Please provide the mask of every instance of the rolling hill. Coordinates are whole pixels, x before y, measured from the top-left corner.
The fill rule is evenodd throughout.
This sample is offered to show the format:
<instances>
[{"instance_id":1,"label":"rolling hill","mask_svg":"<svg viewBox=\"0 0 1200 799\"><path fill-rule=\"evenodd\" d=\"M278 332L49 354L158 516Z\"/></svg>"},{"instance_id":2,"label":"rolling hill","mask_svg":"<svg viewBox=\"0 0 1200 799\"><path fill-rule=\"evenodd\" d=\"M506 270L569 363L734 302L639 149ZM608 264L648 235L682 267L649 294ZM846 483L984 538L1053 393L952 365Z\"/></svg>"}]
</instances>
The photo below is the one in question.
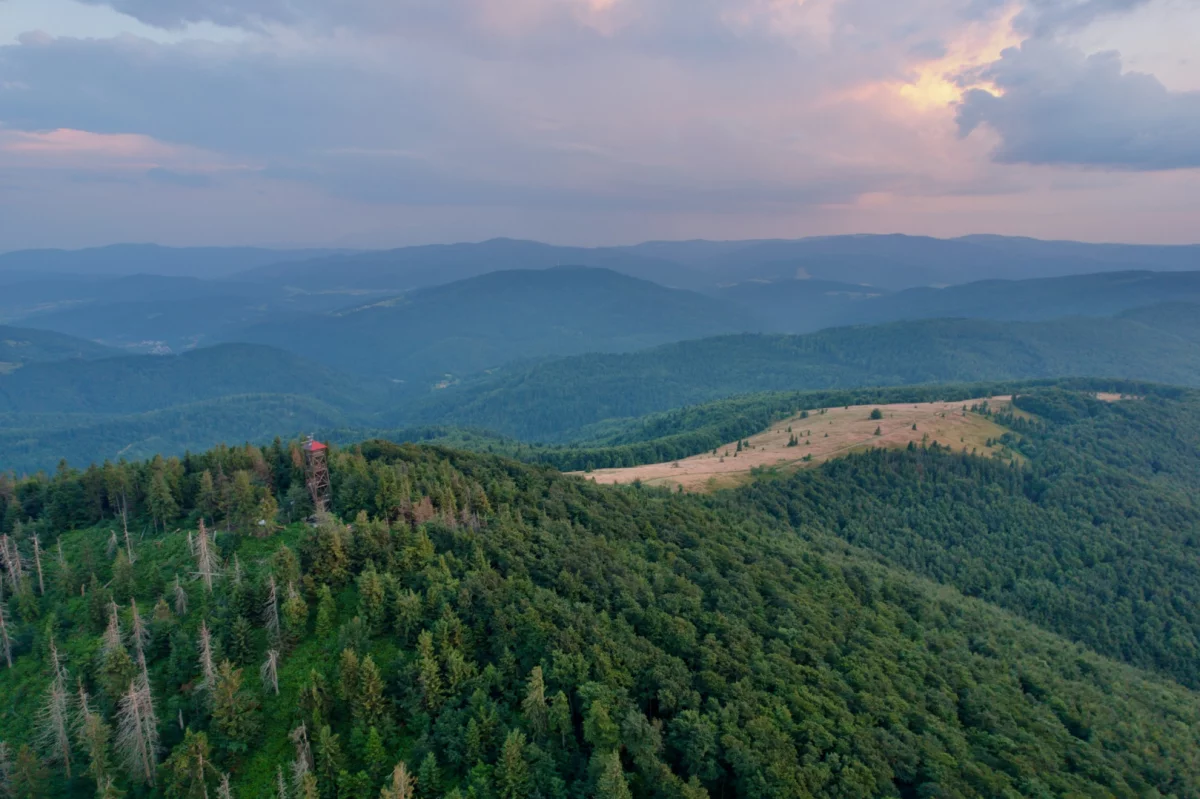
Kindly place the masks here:
<instances>
[{"instance_id":1,"label":"rolling hill","mask_svg":"<svg viewBox=\"0 0 1200 799\"><path fill-rule=\"evenodd\" d=\"M1131 309L1167 302L1200 303L1200 271L1174 272L1110 272L1024 280L986 280L938 288L912 288L893 293L863 285L817 280L751 281L723 288L714 293L752 311L776 332L801 333L837 326L938 318L971 318L1004 321L1042 321L1068 316L1110 316Z\"/></svg>"},{"instance_id":2,"label":"rolling hill","mask_svg":"<svg viewBox=\"0 0 1200 799\"><path fill-rule=\"evenodd\" d=\"M330 453L334 513L311 524L294 445L221 448L179 461L158 460L0 483L7 564L42 556L42 590L25 567L7 601L0 675L0 734L18 796L94 795L96 780L137 795L216 796L223 781L236 796L276 795L291 773L308 795L380 795L380 786L418 784L426 795L630 799L1075 796L1186 797L1200 793L1200 696L1174 680L1196 674L1196 552L1190 529L1173 526L1196 510L1168 481L1196 479L1196 448L1177 447L1158 465L1138 453L1142 424L1197 426L1194 410L1166 405L1128 423L1092 414L1083 398L1044 397L1038 408L1082 413L1029 436L1046 457L1026 470L937 448L875 454L709 498L599 485L498 457L374 441ZM38 733L67 695L80 695L92 747ZM131 536L121 541L117 511L128 499Z\"/></svg>"},{"instance_id":3,"label":"rolling hill","mask_svg":"<svg viewBox=\"0 0 1200 799\"><path fill-rule=\"evenodd\" d=\"M500 271L329 314L301 316L254 326L234 334L240 339L285 348L344 370L426 386L452 376L459 377L518 360L587 352L631 351L671 341L756 329L759 323L739 309L700 294L668 288L602 268L558 267L541 270Z\"/></svg>"},{"instance_id":4,"label":"rolling hill","mask_svg":"<svg viewBox=\"0 0 1200 799\"><path fill-rule=\"evenodd\" d=\"M496 271L547 269L562 266L585 266L610 269L616 272L669 286L694 287L709 282L705 275L669 260L643 255L620 248L596 248L564 247L511 239L495 239L485 242L411 247L375 252L340 255L298 264L281 263L252 269L240 275L242 279L281 284L311 291L334 289L356 289L402 291L454 282Z\"/></svg>"},{"instance_id":5,"label":"rolling hill","mask_svg":"<svg viewBox=\"0 0 1200 799\"><path fill-rule=\"evenodd\" d=\"M1028 323L973 320L932 320L832 329L802 336L740 335L681 342L630 354L589 354L522 367L516 366L447 389L414 408L406 421L484 428L523 439L563 442L602 420L632 417L748 392L1094 375L1200 386L1200 350L1194 337L1200 326L1200 312L1190 315L1177 311L1151 325L1134 316L1110 318L1076 318Z\"/></svg>"},{"instance_id":6,"label":"rolling hill","mask_svg":"<svg viewBox=\"0 0 1200 799\"><path fill-rule=\"evenodd\" d=\"M24 365L67 360L91 360L118 355L117 351L89 341L54 332L0 325L0 376L13 371Z\"/></svg>"},{"instance_id":7,"label":"rolling hill","mask_svg":"<svg viewBox=\"0 0 1200 799\"><path fill-rule=\"evenodd\" d=\"M149 244L115 244L109 246L72 250L50 249L22 250L0 254L0 273L11 272L30 276L40 274L120 276L142 274L182 277L220 277L271 264L328 256L339 251L325 249L303 250L282 250L241 247L210 247L178 248Z\"/></svg>"},{"instance_id":8,"label":"rolling hill","mask_svg":"<svg viewBox=\"0 0 1200 799\"><path fill-rule=\"evenodd\" d=\"M0 379L0 413L49 413L130 414L232 395L255 394L281 394L304 395L345 408L377 407L385 395L385 388L349 377L286 352L258 345L233 344L195 350L178 356L122 356L96 361L62 361L31 364Z\"/></svg>"}]
</instances>

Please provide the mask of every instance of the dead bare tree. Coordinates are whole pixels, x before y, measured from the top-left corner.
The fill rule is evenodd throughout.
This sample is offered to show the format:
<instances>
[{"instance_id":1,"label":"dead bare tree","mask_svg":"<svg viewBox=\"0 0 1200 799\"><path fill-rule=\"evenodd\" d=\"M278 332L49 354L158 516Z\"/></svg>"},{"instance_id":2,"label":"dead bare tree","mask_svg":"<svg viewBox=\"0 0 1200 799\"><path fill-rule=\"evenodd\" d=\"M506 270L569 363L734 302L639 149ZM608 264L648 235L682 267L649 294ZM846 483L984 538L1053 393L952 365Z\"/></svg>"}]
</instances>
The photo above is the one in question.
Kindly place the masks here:
<instances>
[{"instance_id":1,"label":"dead bare tree","mask_svg":"<svg viewBox=\"0 0 1200 799\"><path fill-rule=\"evenodd\" d=\"M288 795L284 778L283 767L281 766L277 766L277 799L288 799Z\"/></svg>"},{"instance_id":2,"label":"dead bare tree","mask_svg":"<svg viewBox=\"0 0 1200 799\"><path fill-rule=\"evenodd\" d=\"M123 532L127 552L131 565L136 563L136 559L134 551L132 547L130 535L127 523L127 507L123 499L122 503L121 516Z\"/></svg>"},{"instance_id":3,"label":"dead bare tree","mask_svg":"<svg viewBox=\"0 0 1200 799\"><path fill-rule=\"evenodd\" d=\"M383 788L380 795L382 799L413 799L415 790L416 780L409 772L405 763L402 761L393 769L392 784Z\"/></svg>"},{"instance_id":4,"label":"dead bare tree","mask_svg":"<svg viewBox=\"0 0 1200 799\"><path fill-rule=\"evenodd\" d=\"M216 674L212 649L211 636L206 621L202 621L199 641L200 663L203 678L197 688L207 692L211 705L213 693L216 687Z\"/></svg>"},{"instance_id":5,"label":"dead bare tree","mask_svg":"<svg viewBox=\"0 0 1200 799\"><path fill-rule=\"evenodd\" d=\"M197 576L203 580L209 593L212 593L213 579L218 571L208 532L201 518L199 525L198 533L194 540L194 551L197 567Z\"/></svg>"},{"instance_id":6,"label":"dead bare tree","mask_svg":"<svg viewBox=\"0 0 1200 799\"><path fill-rule=\"evenodd\" d=\"M110 532L110 537L107 543L107 557L111 560L114 556L119 545L115 530Z\"/></svg>"},{"instance_id":7,"label":"dead bare tree","mask_svg":"<svg viewBox=\"0 0 1200 799\"><path fill-rule=\"evenodd\" d=\"M230 784L230 779L228 774L222 774L218 788L218 799L233 799L233 796Z\"/></svg>"},{"instance_id":8,"label":"dead bare tree","mask_svg":"<svg viewBox=\"0 0 1200 799\"><path fill-rule=\"evenodd\" d=\"M135 599L131 599L132 620L131 631L131 644L132 644L139 663L144 662L144 649L148 645L150 637L149 631L144 624L141 619Z\"/></svg>"},{"instance_id":9,"label":"dead bare tree","mask_svg":"<svg viewBox=\"0 0 1200 799\"><path fill-rule=\"evenodd\" d=\"M157 722L154 715L150 685L143 679L136 679L131 682L128 690L120 700L117 716L118 728L116 740L116 750L119 758L132 779L151 785L155 783L155 768L158 746Z\"/></svg>"},{"instance_id":10,"label":"dead bare tree","mask_svg":"<svg viewBox=\"0 0 1200 799\"><path fill-rule=\"evenodd\" d=\"M38 579L39 595L45 596L43 573L41 562L41 553L39 536L35 534L33 537L33 546L36 571Z\"/></svg>"},{"instance_id":11,"label":"dead bare tree","mask_svg":"<svg viewBox=\"0 0 1200 799\"><path fill-rule=\"evenodd\" d=\"M311 772L315 766L308 737L306 725L302 722L300 726L292 730L289 735L295 747L296 755L292 765L292 772L293 788L298 796L303 796L303 787L305 775Z\"/></svg>"},{"instance_id":12,"label":"dead bare tree","mask_svg":"<svg viewBox=\"0 0 1200 799\"><path fill-rule=\"evenodd\" d=\"M49 644L53 674L52 680L46 694L46 703L38 712L39 743L49 752L48 761L63 764L68 781L72 777L70 736L68 731L69 721L68 701L69 697L66 685L66 673L61 663L55 642L52 638Z\"/></svg>"},{"instance_id":13,"label":"dead bare tree","mask_svg":"<svg viewBox=\"0 0 1200 799\"><path fill-rule=\"evenodd\" d=\"M178 574L175 576L174 589L174 607L176 615L181 617L187 614L188 607L188 598L186 592L182 586Z\"/></svg>"},{"instance_id":14,"label":"dead bare tree","mask_svg":"<svg viewBox=\"0 0 1200 799\"><path fill-rule=\"evenodd\" d=\"M124 648L123 639L120 627L119 613L116 603L110 601L110 608L109 621L102 639L101 652L104 657L119 649Z\"/></svg>"},{"instance_id":15,"label":"dead bare tree","mask_svg":"<svg viewBox=\"0 0 1200 799\"><path fill-rule=\"evenodd\" d=\"M280 629L279 600L277 586L273 575L268 578L268 597L263 609L264 622L273 643L277 644L280 640Z\"/></svg>"},{"instance_id":16,"label":"dead bare tree","mask_svg":"<svg viewBox=\"0 0 1200 799\"><path fill-rule=\"evenodd\" d=\"M271 689L277 697L279 695L278 674L279 654L277 650L272 649L267 652L267 656L260 670L260 674L264 685L264 689Z\"/></svg>"},{"instance_id":17,"label":"dead bare tree","mask_svg":"<svg viewBox=\"0 0 1200 799\"><path fill-rule=\"evenodd\" d=\"M13 762L9 746L6 742L0 741L0 796L7 797L13 796L12 779Z\"/></svg>"},{"instance_id":18,"label":"dead bare tree","mask_svg":"<svg viewBox=\"0 0 1200 799\"><path fill-rule=\"evenodd\" d=\"M0 653L4 658L9 669L13 668L13 663L11 651L11 643L7 628L7 611L5 605L0 602Z\"/></svg>"}]
</instances>

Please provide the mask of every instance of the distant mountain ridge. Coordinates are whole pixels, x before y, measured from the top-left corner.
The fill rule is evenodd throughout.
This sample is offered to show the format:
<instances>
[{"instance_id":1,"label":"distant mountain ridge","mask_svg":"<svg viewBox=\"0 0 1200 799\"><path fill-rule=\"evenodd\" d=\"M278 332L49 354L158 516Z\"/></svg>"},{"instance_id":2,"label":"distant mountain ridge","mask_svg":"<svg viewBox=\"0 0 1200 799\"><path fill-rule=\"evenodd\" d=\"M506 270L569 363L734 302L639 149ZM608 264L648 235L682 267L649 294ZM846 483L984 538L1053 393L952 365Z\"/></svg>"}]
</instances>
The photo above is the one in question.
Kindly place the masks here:
<instances>
[{"instance_id":1,"label":"distant mountain ridge","mask_svg":"<svg viewBox=\"0 0 1200 799\"><path fill-rule=\"evenodd\" d=\"M1153 307L1129 315L1111 318L1069 318L1040 322L1001 322L985 320L938 319L830 329L799 336L751 334L685 341L629 354L590 354L507 368L451 388L425 400L406 416L409 424L433 423L485 429L521 439L560 443L605 420L624 419L752 392L1062 377L1106 377L1200 386L1200 305L1189 316L1184 306L1166 306L1170 314Z\"/></svg>"},{"instance_id":2,"label":"distant mountain ridge","mask_svg":"<svg viewBox=\"0 0 1200 799\"><path fill-rule=\"evenodd\" d=\"M0 272L18 272L33 275L41 272L66 274L119 276L139 274L152 274L177 277L221 277L268 264L322 257L345 251L325 249L273 249L249 247L190 247L180 248L151 244L121 244L75 250L47 249L18 250L0 254Z\"/></svg>"},{"instance_id":3,"label":"distant mountain ridge","mask_svg":"<svg viewBox=\"0 0 1200 799\"><path fill-rule=\"evenodd\" d=\"M602 268L556 267L548 269L499 271L350 308L332 314L297 316L247 328L234 334L239 339L287 349L358 374L428 385L448 375L460 377L518 360L590 352L631 351L671 341L758 329L759 322L742 311L703 294L669 288Z\"/></svg>"},{"instance_id":4,"label":"distant mountain ridge","mask_svg":"<svg viewBox=\"0 0 1200 799\"><path fill-rule=\"evenodd\" d=\"M0 325L0 375L28 364L76 359L89 360L115 356L120 352L89 341L55 332Z\"/></svg>"}]
</instances>

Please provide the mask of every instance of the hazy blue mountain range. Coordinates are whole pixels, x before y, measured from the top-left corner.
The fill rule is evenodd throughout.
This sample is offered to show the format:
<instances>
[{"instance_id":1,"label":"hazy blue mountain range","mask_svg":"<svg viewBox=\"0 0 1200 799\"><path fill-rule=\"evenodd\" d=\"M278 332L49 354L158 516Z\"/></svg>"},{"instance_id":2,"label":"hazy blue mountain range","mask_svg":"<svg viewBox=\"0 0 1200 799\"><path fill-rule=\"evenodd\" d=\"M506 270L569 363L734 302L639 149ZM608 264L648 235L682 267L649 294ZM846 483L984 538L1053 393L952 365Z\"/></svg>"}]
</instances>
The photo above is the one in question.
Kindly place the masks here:
<instances>
[{"instance_id":1,"label":"hazy blue mountain range","mask_svg":"<svg viewBox=\"0 0 1200 799\"><path fill-rule=\"evenodd\" d=\"M75 250L44 249L15 251L0 254L0 275L10 272L28 275L52 273L115 276L142 274L153 274L169 276L220 277L266 265L326 256L340 251L327 249L277 249L242 247L205 247L179 248L148 244L115 244L108 246Z\"/></svg>"},{"instance_id":2,"label":"hazy blue mountain range","mask_svg":"<svg viewBox=\"0 0 1200 799\"><path fill-rule=\"evenodd\" d=\"M342 369L372 376L427 385L449 376L459 377L521 359L589 352L631 351L671 341L759 329L760 323L741 309L702 294L662 286L605 269L558 266L550 269L495 272L328 314L296 316L246 328L233 334L237 338L291 350Z\"/></svg>"},{"instance_id":3,"label":"hazy blue mountain range","mask_svg":"<svg viewBox=\"0 0 1200 799\"><path fill-rule=\"evenodd\" d=\"M674 343L630 353L589 354L510 365L445 388L396 384L380 378L357 377L277 348L258 345L232 345L204 348L179 356L125 356L90 362L64 361L26 365L0 378L0 446L6 455L0 466L25 471L52 467L60 456L81 464L116 457L132 445L177 454L188 448L316 429L340 429L340 440L353 440L372 431L433 426L490 431L518 439L556 443L596 438L597 432L649 414L754 392L1076 376L1124 378L1200 386L1200 306L1175 303L1134 310L1112 318L1078 317L1039 322L1001 322L982 320L926 320L833 329L806 335L728 335Z\"/></svg>"},{"instance_id":4,"label":"hazy blue mountain range","mask_svg":"<svg viewBox=\"0 0 1200 799\"><path fill-rule=\"evenodd\" d=\"M0 325L0 374L12 371L26 364L74 359L94 359L117 355L117 351L92 342L53 332L12 327Z\"/></svg>"},{"instance_id":5,"label":"hazy blue mountain range","mask_svg":"<svg viewBox=\"0 0 1200 799\"><path fill-rule=\"evenodd\" d=\"M1076 317L1033 323L937 319L831 329L804 335L739 335L680 342L630 354L589 354L503 369L436 393L407 416L410 423L434 423L487 429L523 439L557 442L572 440L583 428L610 419L628 418L749 392L1076 376L1127 378L1194 386L1200 383L1200 306L1170 306L1109 318Z\"/></svg>"},{"instance_id":6,"label":"hazy blue mountain range","mask_svg":"<svg viewBox=\"0 0 1200 799\"><path fill-rule=\"evenodd\" d=\"M1071 315L1106 316L1134 308L1171 301L1190 303L1200 301L1200 272L1152 272L1140 271L1103 273L1023 280L990 280L938 288L921 287L892 293L866 286L817 280L751 281L724 288L717 294L741 305L763 322L763 329L784 332L810 332L833 326L931 318L971 318L1020 321L1047 320Z\"/></svg>"}]
</instances>

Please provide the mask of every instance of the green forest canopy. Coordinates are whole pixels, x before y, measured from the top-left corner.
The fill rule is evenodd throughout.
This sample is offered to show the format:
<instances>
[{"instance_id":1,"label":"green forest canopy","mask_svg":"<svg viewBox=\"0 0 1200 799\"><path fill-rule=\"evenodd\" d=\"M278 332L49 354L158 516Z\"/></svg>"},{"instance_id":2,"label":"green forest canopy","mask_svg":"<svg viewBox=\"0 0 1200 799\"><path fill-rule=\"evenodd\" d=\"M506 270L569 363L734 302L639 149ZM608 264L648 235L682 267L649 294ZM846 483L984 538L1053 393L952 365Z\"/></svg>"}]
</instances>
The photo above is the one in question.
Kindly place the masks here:
<instances>
[{"instance_id":1,"label":"green forest canopy","mask_svg":"<svg viewBox=\"0 0 1200 799\"><path fill-rule=\"evenodd\" d=\"M935 449L867 455L709 498L632 487L601 487L542 467L436 447L371 442L333 452L334 514L312 527L297 445L247 446L0 483L6 552L4 610L11 669L0 656L0 727L16 795L219 796L226 775L231 796L265 796L282 779L288 796L557 797L1193 796L1200 792L1200 700L1169 677L1189 652L1153 641L1129 653L1085 635L1068 610L1088 605L1117 634L1130 597L1103 594L1113 568L1148 625L1110 643L1140 642L1152 626L1186 628L1194 527L1195 432L1163 447L1167 431L1199 421L1191 394L1103 405L1074 392L1040 390L1020 403L1042 421L1018 427L1023 467ZM982 547L959 571L950 560L926 564L866 521L888 504L888 490L905 499L913 545L968 531ZM1030 543L1024 524L1075 516L1086 505L1092 513L1055 529L1062 543L1011 560ZM1043 620L1021 587L1031 580L1058 606ZM1128 545L1114 564L1104 548ZM997 527L973 528L973 514Z\"/></svg>"}]
</instances>

